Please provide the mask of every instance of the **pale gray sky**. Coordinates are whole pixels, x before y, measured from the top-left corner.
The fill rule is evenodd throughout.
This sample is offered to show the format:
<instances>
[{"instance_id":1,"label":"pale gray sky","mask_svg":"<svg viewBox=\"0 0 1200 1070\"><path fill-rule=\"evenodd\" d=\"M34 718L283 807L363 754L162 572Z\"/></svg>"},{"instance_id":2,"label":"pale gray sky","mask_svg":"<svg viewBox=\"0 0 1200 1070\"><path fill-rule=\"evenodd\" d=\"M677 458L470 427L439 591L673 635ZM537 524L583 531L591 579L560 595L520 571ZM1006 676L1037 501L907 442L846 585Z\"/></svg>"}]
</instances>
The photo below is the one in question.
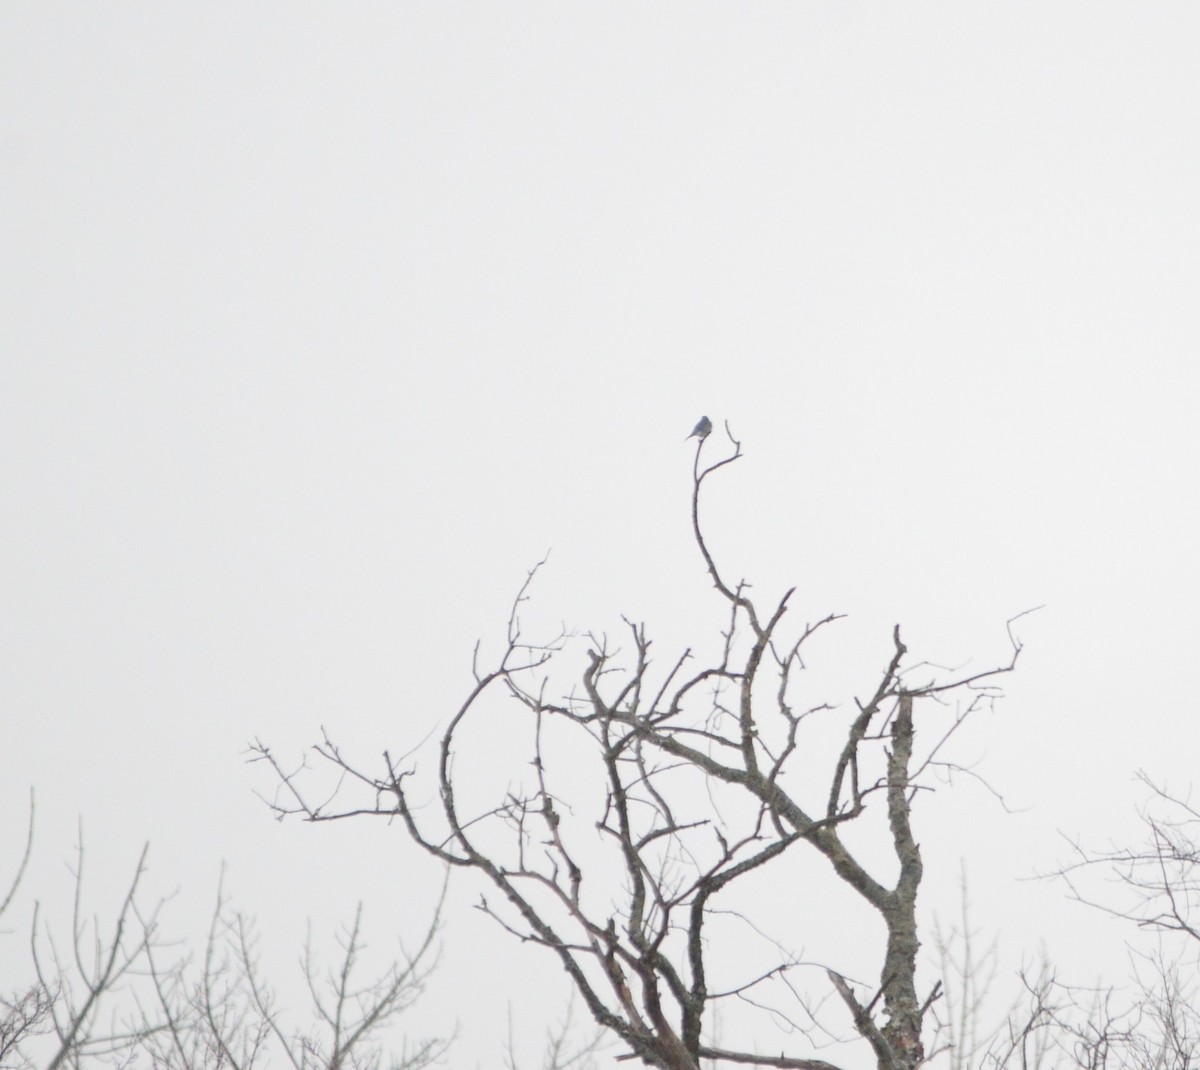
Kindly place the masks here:
<instances>
[{"instance_id":1,"label":"pale gray sky","mask_svg":"<svg viewBox=\"0 0 1200 1070\"><path fill-rule=\"evenodd\" d=\"M439 876L394 831L276 826L250 792L265 783L241 752L256 734L294 755L326 725L366 753L415 744L463 693L474 639L499 640L509 600L528 567L553 547L534 612L584 628L616 628L621 612L646 620L668 650L724 623L686 529L691 427L701 412L732 424L748 455L715 486L709 506L715 549L764 593L797 583L797 616L851 613L829 656L863 692L898 620L914 653L947 664L1003 656L1006 618L1045 602L1022 626L1026 660L997 716L978 722L962 747L1020 814L1009 817L969 785L950 805L931 804L924 844L941 866L930 888L952 889L961 853L975 876L979 921L1019 956L1040 940L1093 970L1095 920L1065 906L1057 889L1012 883L1060 855L1057 829L1099 838L1130 829L1138 767L1182 786L1200 754L1192 665L1197 644L1197 430L1200 263L1200 10L1189 4L70 4L6 3L0 13L0 635L0 807L19 814L30 783L39 790L39 832L29 895L52 895L82 813L99 894L114 893L148 838L157 888L180 887L179 925L205 911L223 858L239 905L270 919L287 965L306 916L327 930L361 897L388 940L402 895L426 902ZM504 1012L490 970L464 975L482 918L450 928L445 979L492 1002L463 1026L462 1057L487 1060ZM485 962L508 971L513 948L490 936Z\"/></svg>"}]
</instances>

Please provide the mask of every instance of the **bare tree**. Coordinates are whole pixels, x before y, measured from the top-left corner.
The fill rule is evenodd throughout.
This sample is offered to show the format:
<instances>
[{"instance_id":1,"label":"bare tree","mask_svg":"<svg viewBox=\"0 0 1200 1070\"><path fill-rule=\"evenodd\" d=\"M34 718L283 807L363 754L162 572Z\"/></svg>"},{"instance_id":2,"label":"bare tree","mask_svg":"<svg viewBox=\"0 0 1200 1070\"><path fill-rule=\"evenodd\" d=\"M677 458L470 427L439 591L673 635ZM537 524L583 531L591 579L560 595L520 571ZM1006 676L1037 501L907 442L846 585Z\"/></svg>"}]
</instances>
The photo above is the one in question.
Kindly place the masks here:
<instances>
[{"instance_id":1,"label":"bare tree","mask_svg":"<svg viewBox=\"0 0 1200 1070\"><path fill-rule=\"evenodd\" d=\"M596 1059L606 1045L607 1031L602 1028L597 1028L581 1037L575 1020L576 1002L572 995L561 1019L547 1030L540 1065L541 1070L597 1070ZM517 1055L518 1046L512 1012L510 1007L507 1051L504 1063L505 1070L523 1070Z\"/></svg>"},{"instance_id":2,"label":"bare tree","mask_svg":"<svg viewBox=\"0 0 1200 1070\"><path fill-rule=\"evenodd\" d=\"M924 868L912 821L913 800L940 764L942 744L971 713L994 700L996 677L1013 669L1020 647L1009 628L1010 651L994 668L958 676L924 663L911 665L897 625L882 665L851 708L805 703L799 681L812 639L840 618L833 613L788 629L794 588L767 602L720 569L701 525L701 500L710 479L743 455L727 425L730 446L722 458L702 466L699 438L692 483L691 532L726 618L711 658L686 648L662 670L654 664L646 626L625 620L625 648L592 632L572 684L550 672L576 651L567 634L536 641L524 636L519 615L537 568L530 573L513 606L503 651L489 670L480 667L477 646L473 685L441 735L436 761L437 814L423 807L415 771L386 751L373 771L346 756L326 731L314 754L342 784L362 788L360 798L315 801L309 779L282 764L261 740L253 750L275 775L274 812L321 822L365 815L400 821L415 842L440 861L478 874L500 894L478 904L519 940L542 946L558 959L595 1021L620 1037L630 1056L665 1070L696 1070L703 1062L830 1070L817 1050L843 1033L866 1045L879 1068L909 1070L926 1060L924 1025L938 986L918 987L916 903ZM509 733L527 732L530 774L489 801L455 771L486 718L506 717ZM810 860L837 876L842 892L837 915L759 917L748 894L770 879L800 885ZM791 946L805 927L858 929L848 944L882 933L874 955L878 982L854 981L852 967L807 964ZM723 1006L761 1011L796 1051L781 1051L780 1034L725 1047L712 1041L713 1015ZM775 956L749 970L738 954L759 933ZM820 1010L832 993L843 1006L844 1029ZM917 747L917 718L929 727L932 743Z\"/></svg>"},{"instance_id":3,"label":"bare tree","mask_svg":"<svg viewBox=\"0 0 1200 1070\"><path fill-rule=\"evenodd\" d=\"M1148 959L1157 973L1136 969L1133 985L1121 987L1110 985L1081 986L1065 983L1047 966L1036 974L1022 973L1025 1002L1011 1013L1008 1020L979 1051L976 1065L987 1070L1077 1067L1083 1070L1194 1070L1199 1055L1195 979L1190 984L1174 969L1157 956Z\"/></svg>"},{"instance_id":4,"label":"bare tree","mask_svg":"<svg viewBox=\"0 0 1200 1070\"><path fill-rule=\"evenodd\" d=\"M0 1068L25 1066L23 1052L28 1045L49 1031L55 994L39 980L12 993L0 993ZM31 788L26 837L21 859L0 904L0 919L10 908L19 888L32 854L35 810L35 795Z\"/></svg>"},{"instance_id":5,"label":"bare tree","mask_svg":"<svg viewBox=\"0 0 1200 1070\"><path fill-rule=\"evenodd\" d=\"M376 978L362 981L358 977L363 943L361 903L351 924L338 939L341 953L333 968L321 968L310 934L302 959L302 973L313 1011L309 1025L287 1027L272 986L263 975L257 950L258 938L254 920L231 910L221 882L199 971L188 961L164 967L151 948L146 957L157 1006L142 1017L158 1016L164 1025L141 1040L156 1066L169 1070L194 1070L222 1067L238 1070L285 1063L297 1070L373 1070L384 1065L392 1070L419 1070L435 1061L446 1049L446 1041L430 1039L414 1042L402 1037L400 1051L387 1052L379 1035L416 1001L436 963L435 940L442 901L418 946Z\"/></svg>"},{"instance_id":6,"label":"bare tree","mask_svg":"<svg viewBox=\"0 0 1200 1070\"><path fill-rule=\"evenodd\" d=\"M1128 944L1132 970L1126 983L1086 985L1066 982L1047 964L1020 971L1021 996L1012 1002L1004 1023L995 1030L985 1026L986 996L995 972L994 945L976 956L965 908L960 928L938 936L950 1013L941 1024L951 1048L951 1067L975 1066L988 1070L1078 1067L1082 1070L1193 1070L1200 1065L1200 864L1200 813L1186 797L1171 793L1141 774L1152 801L1141 813L1146 835L1141 843L1096 849L1071 841L1071 860L1050 875L1062 880L1075 900L1135 925L1139 939Z\"/></svg>"},{"instance_id":7,"label":"bare tree","mask_svg":"<svg viewBox=\"0 0 1200 1070\"><path fill-rule=\"evenodd\" d=\"M998 947L995 939L980 951L979 942L980 935L971 922L967 877L964 868L960 881L961 905L957 923L946 928L938 919L934 924L934 947L938 957L943 999L930 1009L935 1023L932 1055L946 1052L951 1070L968 1070L980 1064L981 1057L998 1033L999 1023L988 1015L994 1012L990 999L999 967ZM1009 1016L1017 1010L1009 1007Z\"/></svg>"},{"instance_id":8,"label":"bare tree","mask_svg":"<svg viewBox=\"0 0 1200 1070\"><path fill-rule=\"evenodd\" d=\"M361 980L362 907L339 941L340 953L331 968L322 967L311 939L305 944L301 977L313 1004L312 1018L289 1026L258 960L256 925L243 913L232 911L221 884L203 955L196 963L162 940L159 920L163 899L150 911L139 906L139 888L146 869L147 850L144 846L114 921L105 925L84 908L84 851L81 833L73 872L74 894L70 939L60 942L36 903L29 934L34 981L0 997L0 1070L88 1068L100 1063L127 1066L145 1057L162 1070L244 1070L287 1063L297 1070L422 1070L446 1052L445 1040L413 1040L384 1034L420 995L435 964L441 904L417 945L375 977ZM23 857L0 906L0 915L11 907L30 858L33 839L33 796Z\"/></svg>"},{"instance_id":9,"label":"bare tree","mask_svg":"<svg viewBox=\"0 0 1200 1070\"><path fill-rule=\"evenodd\" d=\"M1138 775L1150 794L1150 804L1140 811L1146 840L1134 846L1111 845L1097 850L1071 840L1071 859L1053 874L1065 882L1073 899L1135 924L1140 930L1160 932L1180 937L1200 962L1200 813L1189 797L1177 795L1154 782L1146 773ZM1116 879L1117 895L1110 891L1101 899L1082 879L1097 871Z\"/></svg>"},{"instance_id":10,"label":"bare tree","mask_svg":"<svg viewBox=\"0 0 1200 1070\"><path fill-rule=\"evenodd\" d=\"M81 829L73 872L74 892L70 941L62 946L42 917L41 904L35 903L29 944L35 978L32 984L0 1002L0 1067L78 1067L92 1059L129 1051L148 1024L126 1030L109 1012L153 938L157 910L140 920L134 903L145 868L146 850L144 846L114 922L107 927L85 913L83 903L85 853ZM11 906L31 855L35 810L32 790L26 844L19 868L0 907L1 914Z\"/></svg>"},{"instance_id":11,"label":"bare tree","mask_svg":"<svg viewBox=\"0 0 1200 1070\"><path fill-rule=\"evenodd\" d=\"M1079 1066L1192 1070L1200 1063L1200 811L1188 796L1173 793L1142 772L1138 777L1148 790L1150 801L1141 811L1145 839L1132 846L1114 844L1100 850L1071 841L1071 859L1052 875L1062 879L1075 900L1133 924L1145 940L1129 944L1133 976L1123 992L1109 991L1086 1007L1076 1000L1071 1014L1058 1017L1073 1040L1073 1051ZM1100 889L1095 888L1097 877L1104 879Z\"/></svg>"}]
</instances>

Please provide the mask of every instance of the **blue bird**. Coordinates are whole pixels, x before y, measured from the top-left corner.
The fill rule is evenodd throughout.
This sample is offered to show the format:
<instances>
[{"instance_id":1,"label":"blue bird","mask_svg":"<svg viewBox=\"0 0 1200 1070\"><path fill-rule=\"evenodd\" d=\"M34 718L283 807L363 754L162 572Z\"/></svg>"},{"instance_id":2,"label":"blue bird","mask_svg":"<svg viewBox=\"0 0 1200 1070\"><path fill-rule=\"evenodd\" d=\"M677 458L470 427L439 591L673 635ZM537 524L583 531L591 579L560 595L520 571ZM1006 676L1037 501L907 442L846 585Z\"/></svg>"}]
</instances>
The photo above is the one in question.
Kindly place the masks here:
<instances>
[{"instance_id":1,"label":"blue bird","mask_svg":"<svg viewBox=\"0 0 1200 1070\"><path fill-rule=\"evenodd\" d=\"M703 416L695 426L693 430L686 438L696 437L702 441L709 435L712 429L712 424L710 420L707 416Z\"/></svg>"}]
</instances>

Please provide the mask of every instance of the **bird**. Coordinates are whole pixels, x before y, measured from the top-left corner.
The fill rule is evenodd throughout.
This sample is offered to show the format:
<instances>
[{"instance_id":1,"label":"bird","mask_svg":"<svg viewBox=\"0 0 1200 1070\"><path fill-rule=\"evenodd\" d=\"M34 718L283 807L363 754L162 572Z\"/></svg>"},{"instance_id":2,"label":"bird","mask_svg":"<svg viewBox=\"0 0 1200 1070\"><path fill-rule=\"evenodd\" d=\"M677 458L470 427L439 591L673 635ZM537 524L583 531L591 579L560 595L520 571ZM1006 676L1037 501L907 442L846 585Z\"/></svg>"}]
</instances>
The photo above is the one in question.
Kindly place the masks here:
<instances>
[{"instance_id":1,"label":"bird","mask_svg":"<svg viewBox=\"0 0 1200 1070\"><path fill-rule=\"evenodd\" d=\"M709 435L712 429L712 424L710 420L707 416L702 416L695 426L693 430L686 438L696 437L702 441Z\"/></svg>"}]
</instances>

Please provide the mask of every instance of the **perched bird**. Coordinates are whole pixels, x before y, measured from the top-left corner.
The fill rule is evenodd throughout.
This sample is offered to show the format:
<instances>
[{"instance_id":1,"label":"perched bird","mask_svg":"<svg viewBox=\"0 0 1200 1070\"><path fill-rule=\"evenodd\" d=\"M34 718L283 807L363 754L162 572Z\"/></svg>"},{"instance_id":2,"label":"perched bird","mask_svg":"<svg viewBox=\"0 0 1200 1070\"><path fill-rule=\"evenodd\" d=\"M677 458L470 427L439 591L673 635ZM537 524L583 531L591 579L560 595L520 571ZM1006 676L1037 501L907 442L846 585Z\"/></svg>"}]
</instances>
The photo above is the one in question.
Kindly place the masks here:
<instances>
[{"instance_id":1,"label":"perched bird","mask_svg":"<svg viewBox=\"0 0 1200 1070\"><path fill-rule=\"evenodd\" d=\"M703 416L695 426L693 430L686 438L696 437L701 440L705 439L710 433L712 429L712 424L710 420L707 416Z\"/></svg>"}]
</instances>

